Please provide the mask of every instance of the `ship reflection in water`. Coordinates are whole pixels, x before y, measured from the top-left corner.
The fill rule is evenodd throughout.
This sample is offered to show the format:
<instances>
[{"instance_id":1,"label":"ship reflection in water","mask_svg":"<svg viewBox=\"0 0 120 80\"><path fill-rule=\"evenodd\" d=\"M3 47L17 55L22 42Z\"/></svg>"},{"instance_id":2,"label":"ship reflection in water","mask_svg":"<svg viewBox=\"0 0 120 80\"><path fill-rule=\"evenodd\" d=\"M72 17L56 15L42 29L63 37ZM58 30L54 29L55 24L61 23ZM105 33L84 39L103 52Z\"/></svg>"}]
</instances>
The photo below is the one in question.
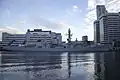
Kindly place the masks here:
<instances>
[{"instance_id":1,"label":"ship reflection in water","mask_svg":"<svg viewBox=\"0 0 120 80\"><path fill-rule=\"evenodd\" d=\"M36 52L1 52L0 55L0 80L119 80L120 70L119 71L120 65L120 57L119 52L117 53L78 53L70 53L66 52L62 53L56 52L58 53Z\"/></svg>"}]
</instances>

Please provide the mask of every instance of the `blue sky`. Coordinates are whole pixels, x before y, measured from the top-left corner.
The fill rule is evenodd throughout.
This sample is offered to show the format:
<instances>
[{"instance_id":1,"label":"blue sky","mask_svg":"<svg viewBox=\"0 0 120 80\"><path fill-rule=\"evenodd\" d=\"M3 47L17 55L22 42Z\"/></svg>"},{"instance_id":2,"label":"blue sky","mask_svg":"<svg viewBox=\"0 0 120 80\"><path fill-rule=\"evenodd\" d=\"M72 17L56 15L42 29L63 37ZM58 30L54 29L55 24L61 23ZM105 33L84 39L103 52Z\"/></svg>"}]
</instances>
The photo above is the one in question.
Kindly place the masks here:
<instances>
[{"instance_id":1,"label":"blue sky","mask_svg":"<svg viewBox=\"0 0 120 80\"><path fill-rule=\"evenodd\" d=\"M111 0L97 0L99 1L93 0L0 0L0 32L4 32L6 31L12 33L25 33L27 29L41 28L44 30L50 30L58 32L61 32L63 36L63 40L65 40L67 37L64 35L67 33L67 29L70 28L71 28L73 35L73 40L75 40L75 38L79 38L77 39L80 40L83 35L87 35L89 36L89 40L93 40L93 28L92 24L96 17L95 16L95 5L100 3L101 4L105 4L105 3L105 1L109 1L108 2L106 2L106 6ZM116 1L118 0L114 0L112 1Z\"/></svg>"}]
</instances>

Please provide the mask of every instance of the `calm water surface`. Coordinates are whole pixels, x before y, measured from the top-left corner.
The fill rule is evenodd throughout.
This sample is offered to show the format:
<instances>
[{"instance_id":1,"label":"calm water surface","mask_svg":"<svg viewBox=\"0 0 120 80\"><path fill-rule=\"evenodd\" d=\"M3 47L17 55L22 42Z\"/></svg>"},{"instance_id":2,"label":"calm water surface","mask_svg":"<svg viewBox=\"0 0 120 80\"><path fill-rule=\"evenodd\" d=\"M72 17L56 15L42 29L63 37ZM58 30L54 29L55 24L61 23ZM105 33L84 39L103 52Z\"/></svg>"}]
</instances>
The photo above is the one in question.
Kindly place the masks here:
<instances>
[{"instance_id":1,"label":"calm water surface","mask_svg":"<svg viewBox=\"0 0 120 80\"><path fill-rule=\"evenodd\" d=\"M54 53L44 52L0 52L0 80L111 80L119 80L119 69L117 68L120 68L119 61L120 61L119 56L118 54L114 53L74 53L64 52L60 53L58 52ZM115 75L113 75L113 71ZM110 77L112 74L112 78ZM112 70L113 69L115 70Z\"/></svg>"}]
</instances>

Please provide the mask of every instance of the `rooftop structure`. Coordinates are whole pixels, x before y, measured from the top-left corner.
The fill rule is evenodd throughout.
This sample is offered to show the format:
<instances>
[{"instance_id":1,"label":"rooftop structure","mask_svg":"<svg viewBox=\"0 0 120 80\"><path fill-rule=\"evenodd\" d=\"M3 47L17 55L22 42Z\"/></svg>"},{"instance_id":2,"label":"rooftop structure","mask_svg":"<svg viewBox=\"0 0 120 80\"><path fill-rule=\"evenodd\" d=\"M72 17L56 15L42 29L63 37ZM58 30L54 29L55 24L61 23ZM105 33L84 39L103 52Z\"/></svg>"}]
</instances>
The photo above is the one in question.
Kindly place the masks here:
<instances>
[{"instance_id":1,"label":"rooftop structure","mask_svg":"<svg viewBox=\"0 0 120 80\"><path fill-rule=\"evenodd\" d=\"M82 36L82 41L88 41L88 36L86 35L87 36Z\"/></svg>"}]
</instances>

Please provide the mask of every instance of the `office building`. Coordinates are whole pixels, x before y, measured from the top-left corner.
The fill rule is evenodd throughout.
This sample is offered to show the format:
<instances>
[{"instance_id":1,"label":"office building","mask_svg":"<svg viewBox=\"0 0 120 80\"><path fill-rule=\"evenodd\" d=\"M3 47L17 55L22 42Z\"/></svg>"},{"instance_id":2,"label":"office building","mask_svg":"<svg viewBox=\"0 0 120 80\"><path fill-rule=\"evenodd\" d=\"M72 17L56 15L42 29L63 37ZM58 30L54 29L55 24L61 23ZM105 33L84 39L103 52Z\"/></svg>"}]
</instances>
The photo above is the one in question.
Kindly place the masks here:
<instances>
[{"instance_id":1,"label":"office building","mask_svg":"<svg viewBox=\"0 0 120 80\"><path fill-rule=\"evenodd\" d=\"M99 25L99 21L97 20L95 21L94 22L94 41L95 43L99 43L100 41L100 32Z\"/></svg>"},{"instance_id":2,"label":"office building","mask_svg":"<svg viewBox=\"0 0 120 80\"><path fill-rule=\"evenodd\" d=\"M117 40L120 41L120 13L108 13L105 9L105 5L103 9L103 5L101 6L100 6L101 5L97 6L97 21L94 22L94 40L95 42L99 42L100 40L100 43L107 44L112 43L113 40ZM101 11L99 11L100 8Z\"/></svg>"},{"instance_id":3,"label":"office building","mask_svg":"<svg viewBox=\"0 0 120 80\"><path fill-rule=\"evenodd\" d=\"M5 33L7 32L2 33L2 42L6 43L8 46L8 44L15 45L22 45L20 44L28 45L46 47L50 47L50 45L60 45L62 42L62 37L61 33L57 33L50 31L44 31L41 29L35 29L32 31L31 32L28 28L28 32L27 30L26 34L13 34Z\"/></svg>"},{"instance_id":4,"label":"office building","mask_svg":"<svg viewBox=\"0 0 120 80\"><path fill-rule=\"evenodd\" d=\"M100 22L100 41L104 43L112 43L113 40L118 40L119 42L120 38L120 13L108 13L108 14L101 16L99 20Z\"/></svg>"},{"instance_id":5,"label":"office building","mask_svg":"<svg viewBox=\"0 0 120 80\"><path fill-rule=\"evenodd\" d=\"M99 19L99 18L102 14L106 14L107 12L107 11L104 5L97 5L96 7L97 19Z\"/></svg>"},{"instance_id":6,"label":"office building","mask_svg":"<svg viewBox=\"0 0 120 80\"><path fill-rule=\"evenodd\" d=\"M3 32L2 35L2 43L5 45L9 45L10 44L14 45L23 44L26 37L26 35L24 34L12 34L5 32Z\"/></svg>"}]
</instances>

